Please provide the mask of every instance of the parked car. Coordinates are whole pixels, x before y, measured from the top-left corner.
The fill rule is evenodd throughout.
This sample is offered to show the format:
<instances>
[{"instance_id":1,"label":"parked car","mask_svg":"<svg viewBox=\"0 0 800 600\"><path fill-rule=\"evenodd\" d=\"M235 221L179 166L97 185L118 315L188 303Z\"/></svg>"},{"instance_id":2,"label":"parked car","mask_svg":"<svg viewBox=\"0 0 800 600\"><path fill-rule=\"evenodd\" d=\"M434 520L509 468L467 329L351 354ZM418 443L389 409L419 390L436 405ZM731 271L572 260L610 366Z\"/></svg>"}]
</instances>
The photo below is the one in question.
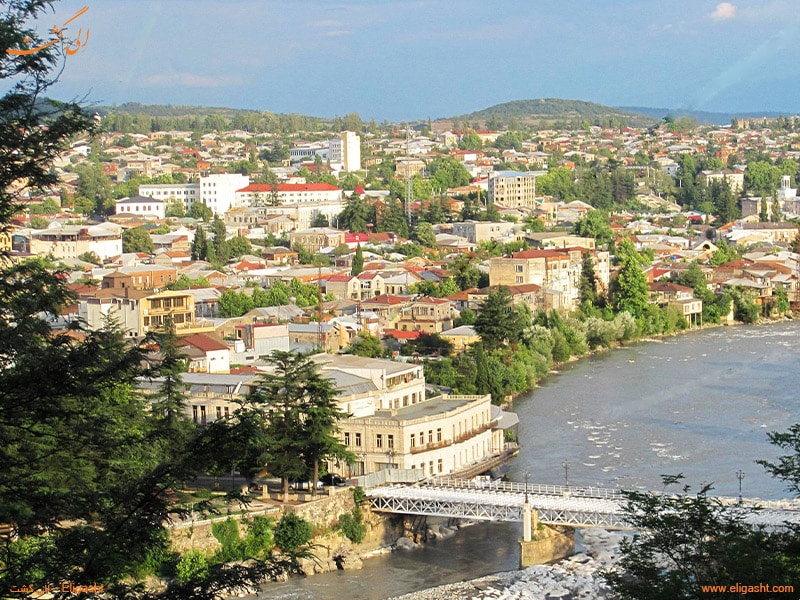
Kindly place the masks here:
<instances>
[{"instance_id":1,"label":"parked car","mask_svg":"<svg viewBox=\"0 0 800 600\"><path fill-rule=\"evenodd\" d=\"M329 473L322 476L320 480L324 485L329 486L339 486L339 487L347 485L347 480L336 474Z\"/></svg>"}]
</instances>

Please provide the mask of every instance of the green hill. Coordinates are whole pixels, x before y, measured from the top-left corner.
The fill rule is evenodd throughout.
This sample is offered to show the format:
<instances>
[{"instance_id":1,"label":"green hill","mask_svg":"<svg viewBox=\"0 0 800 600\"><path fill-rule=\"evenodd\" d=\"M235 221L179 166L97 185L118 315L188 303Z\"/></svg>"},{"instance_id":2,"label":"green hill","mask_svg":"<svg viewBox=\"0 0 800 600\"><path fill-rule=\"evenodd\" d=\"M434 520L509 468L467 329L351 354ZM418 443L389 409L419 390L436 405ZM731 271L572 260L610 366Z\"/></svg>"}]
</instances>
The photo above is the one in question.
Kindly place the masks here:
<instances>
[{"instance_id":1,"label":"green hill","mask_svg":"<svg viewBox=\"0 0 800 600\"><path fill-rule=\"evenodd\" d=\"M579 125L584 124L605 126L610 125L651 126L660 120L649 116L591 102L559 99L530 99L513 101L495 105L476 112L450 118L453 122L465 121L473 124L477 122L485 125L491 122L495 124L499 123L505 126L514 121L524 126L545 127L556 125Z\"/></svg>"}]
</instances>

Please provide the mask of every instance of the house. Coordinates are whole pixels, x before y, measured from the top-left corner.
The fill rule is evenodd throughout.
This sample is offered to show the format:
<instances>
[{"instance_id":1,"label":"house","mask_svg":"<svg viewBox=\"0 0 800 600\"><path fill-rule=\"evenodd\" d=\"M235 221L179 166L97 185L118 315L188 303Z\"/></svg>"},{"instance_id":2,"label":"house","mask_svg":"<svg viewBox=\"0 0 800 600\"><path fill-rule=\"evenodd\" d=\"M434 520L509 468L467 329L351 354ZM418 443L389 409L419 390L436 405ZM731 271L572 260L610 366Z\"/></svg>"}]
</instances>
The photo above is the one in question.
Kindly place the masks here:
<instances>
[{"instance_id":1,"label":"house","mask_svg":"<svg viewBox=\"0 0 800 600\"><path fill-rule=\"evenodd\" d=\"M177 268L172 266L150 265L137 265L133 266L122 267L102 278L101 289L118 289L131 288L143 290L149 290L161 288L177 279Z\"/></svg>"},{"instance_id":2,"label":"house","mask_svg":"<svg viewBox=\"0 0 800 600\"><path fill-rule=\"evenodd\" d=\"M385 288L383 279L379 273L371 271L365 271L356 276L340 274L328 278L325 282L325 292L337 298L362 301L374 298L385 294Z\"/></svg>"},{"instance_id":3,"label":"house","mask_svg":"<svg viewBox=\"0 0 800 600\"><path fill-rule=\"evenodd\" d=\"M198 372L203 373L230 373L230 350L228 346L210 335L202 333L196 333L181 338L178 343L183 353L190 359L188 371L192 373Z\"/></svg>"},{"instance_id":4,"label":"house","mask_svg":"<svg viewBox=\"0 0 800 600\"><path fill-rule=\"evenodd\" d=\"M669 282L664 282L656 281L649 284L649 302L661 306L676 306L690 325L701 324L703 305L702 300L694 297L694 292L692 288Z\"/></svg>"},{"instance_id":5,"label":"house","mask_svg":"<svg viewBox=\"0 0 800 600\"><path fill-rule=\"evenodd\" d=\"M289 336L289 326L284 323L247 323L234 326L235 341L233 345L232 353L235 364L249 364L258 362L276 351L289 351L290 347Z\"/></svg>"},{"instance_id":6,"label":"house","mask_svg":"<svg viewBox=\"0 0 800 600\"><path fill-rule=\"evenodd\" d=\"M402 313L396 324L396 328L402 331L418 331L431 334L452 328L453 308L449 300L441 298L421 297L412 300L409 305Z\"/></svg>"},{"instance_id":7,"label":"house","mask_svg":"<svg viewBox=\"0 0 800 600\"><path fill-rule=\"evenodd\" d=\"M467 221L452 223L452 234L466 239L473 244L507 238L515 238L515 231L518 226L514 223L505 221L497 222L488 222Z\"/></svg>"},{"instance_id":8,"label":"house","mask_svg":"<svg viewBox=\"0 0 800 600\"><path fill-rule=\"evenodd\" d=\"M267 261L267 265L271 266L292 264L296 264L298 261L298 253L283 246L265 247L262 252L262 257Z\"/></svg>"},{"instance_id":9,"label":"house","mask_svg":"<svg viewBox=\"0 0 800 600\"><path fill-rule=\"evenodd\" d=\"M470 346L480 341L480 337L472 326L465 325L447 330L440 333L440 337L451 342L455 352L460 352L465 350Z\"/></svg>"},{"instance_id":10,"label":"house","mask_svg":"<svg viewBox=\"0 0 800 600\"><path fill-rule=\"evenodd\" d=\"M302 246L305 249L313 253L319 252L323 248L334 248L345 243L345 232L337 229L325 227L317 227L291 232L289 237L292 247Z\"/></svg>"},{"instance_id":11,"label":"house","mask_svg":"<svg viewBox=\"0 0 800 600\"><path fill-rule=\"evenodd\" d=\"M138 196L124 198L117 201L115 205L115 214L127 216L134 215L140 216L145 218L161 220L165 218L165 214L166 206L163 200L137 195Z\"/></svg>"},{"instance_id":12,"label":"house","mask_svg":"<svg viewBox=\"0 0 800 600\"><path fill-rule=\"evenodd\" d=\"M55 221L47 229L31 231L29 235L29 250L32 255L49 255L56 259L74 259L85 253L93 253L105 260L122 254L121 226L108 222L92 226L76 225L61 225Z\"/></svg>"},{"instance_id":13,"label":"house","mask_svg":"<svg viewBox=\"0 0 800 600\"><path fill-rule=\"evenodd\" d=\"M105 327L109 321L117 324L126 336L139 337L149 332L162 331L166 325L174 326L177 335L214 331L214 324L208 321L195 319L194 297L187 291L164 291L156 293L131 287L123 288L107 288L98 290L93 294L83 296L78 303L78 314L91 330Z\"/></svg>"}]
</instances>

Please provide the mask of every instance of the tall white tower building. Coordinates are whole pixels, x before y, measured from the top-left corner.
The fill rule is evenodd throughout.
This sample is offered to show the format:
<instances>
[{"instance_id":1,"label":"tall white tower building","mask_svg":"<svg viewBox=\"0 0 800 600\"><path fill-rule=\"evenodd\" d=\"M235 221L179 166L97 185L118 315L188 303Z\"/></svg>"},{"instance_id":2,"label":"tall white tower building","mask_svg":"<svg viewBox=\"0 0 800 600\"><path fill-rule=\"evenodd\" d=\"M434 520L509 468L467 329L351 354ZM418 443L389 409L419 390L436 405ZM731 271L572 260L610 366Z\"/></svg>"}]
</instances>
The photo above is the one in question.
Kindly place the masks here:
<instances>
[{"instance_id":1,"label":"tall white tower building","mask_svg":"<svg viewBox=\"0 0 800 600\"><path fill-rule=\"evenodd\" d=\"M329 159L332 164L341 165L341 169L346 172L357 171L361 169L360 136L351 131L345 131L340 133L339 138L334 138L329 141Z\"/></svg>"}]
</instances>

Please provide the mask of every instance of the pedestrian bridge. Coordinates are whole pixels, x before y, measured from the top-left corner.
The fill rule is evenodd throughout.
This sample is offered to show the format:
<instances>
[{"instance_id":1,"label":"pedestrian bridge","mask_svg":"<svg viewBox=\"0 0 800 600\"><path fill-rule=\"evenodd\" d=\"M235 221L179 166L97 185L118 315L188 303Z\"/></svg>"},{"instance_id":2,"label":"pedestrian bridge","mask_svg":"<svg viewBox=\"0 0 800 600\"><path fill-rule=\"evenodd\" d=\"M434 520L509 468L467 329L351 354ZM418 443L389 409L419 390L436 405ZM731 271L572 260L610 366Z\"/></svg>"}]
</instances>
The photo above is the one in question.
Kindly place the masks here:
<instances>
[{"instance_id":1,"label":"pedestrian bridge","mask_svg":"<svg viewBox=\"0 0 800 600\"><path fill-rule=\"evenodd\" d=\"M538 513L538 521L548 525L566 525L576 527L600 527L610 529L631 529L622 510L626 500L620 490L606 488L528 484L511 482L496 482L479 479L460 479L438 478L411 485L391 485L369 489L366 493L375 511L392 513L500 521L522 521L526 494L531 508ZM800 524L800 510L791 510L773 503L760 502L761 509L752 515L753 521L770 526L777 526L787 521ZM736 498L718 498L724 503L737 504ZM748 500L749 505L756 506Z\"/></svg>"}]
</instances>

